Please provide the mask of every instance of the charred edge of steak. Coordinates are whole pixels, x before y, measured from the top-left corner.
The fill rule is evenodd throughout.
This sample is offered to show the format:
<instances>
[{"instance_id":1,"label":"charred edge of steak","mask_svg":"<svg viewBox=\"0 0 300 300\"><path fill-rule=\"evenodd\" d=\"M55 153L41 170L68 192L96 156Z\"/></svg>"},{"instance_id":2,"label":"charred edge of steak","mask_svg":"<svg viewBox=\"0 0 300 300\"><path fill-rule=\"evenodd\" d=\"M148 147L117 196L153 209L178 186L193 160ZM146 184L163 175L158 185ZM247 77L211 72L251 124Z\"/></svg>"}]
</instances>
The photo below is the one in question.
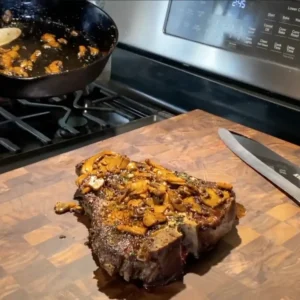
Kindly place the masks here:
<instances>
[{"instance_id":1,"label":"charred edge of steak","mask_svg":"<svg viewBox=\"0 0 300 300\"><path fill-rule=\"evenodd\" d=\"M185 211L175 211L172 216L168 216L166 222L156 224L148 228L146 233L137 235L118 230L116 225L120 224L119 220L114 224L105 221L111 215L107 215L107 208L116 198L125 199L118 194L108 201L105 195L105 186L108 190L117 184L120 185L120 177L123 171L113 172L106 172L103 188L92 191L85 192L85 185L80 186L74 196L91 219L91 227L89 231L89 240L93 255L97 257L100 266L106 270L109 275L119 274L127 281L133 281L138 280L142 281L145 287L150 287L167 284L182 277L187 256L191 254L197 258L201 253L212 249L219 240L233 228L236 216L235 195L230 185L223 183L208 182L194 178L185 173L173 172L171 183L166 184L170 190L189 198L188 192L192 195L195 202L186 202ZM78 176L82 176L82 171L85 161L76 166L76 172ZM179 199L174 204L178 209L182 208L183 202ZM148 181L158 184L154 174ZM218 203L216 197L224 199ZM179 187L183 178L185 183ZM144 168L139 172L147 172ZM199 196L194 191L199 191ZM210 193L213 189L215 194ZM151 169L146 169L151 173ZM108 211L113 215L113 211ZM196 207L194 203L198 203Z\"/></svg>"}]
</instances>

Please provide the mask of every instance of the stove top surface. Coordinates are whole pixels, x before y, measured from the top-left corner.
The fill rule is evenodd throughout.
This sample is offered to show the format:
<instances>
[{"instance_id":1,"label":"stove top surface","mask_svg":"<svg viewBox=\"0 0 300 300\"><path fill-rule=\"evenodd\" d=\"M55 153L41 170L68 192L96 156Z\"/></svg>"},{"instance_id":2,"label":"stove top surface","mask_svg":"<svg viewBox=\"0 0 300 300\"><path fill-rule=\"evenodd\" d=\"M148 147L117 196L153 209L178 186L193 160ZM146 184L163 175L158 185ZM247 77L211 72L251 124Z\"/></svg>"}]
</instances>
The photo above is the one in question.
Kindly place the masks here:
<instances>
[{"instance_id":1,"label":"stove top surface","mask_svg":"<svg viewBox=\"0 0 300 300\"><path fill-rule=\"evenodd\" d=\"M152 105L148 105L116 93L94 82L83 91L78 91L66 96L40 100L10 99L0 98L0 173L4 172L53 155L70 150L132 130L164 119L160 113L160 109Z\"/></svg>"}]
</instances>

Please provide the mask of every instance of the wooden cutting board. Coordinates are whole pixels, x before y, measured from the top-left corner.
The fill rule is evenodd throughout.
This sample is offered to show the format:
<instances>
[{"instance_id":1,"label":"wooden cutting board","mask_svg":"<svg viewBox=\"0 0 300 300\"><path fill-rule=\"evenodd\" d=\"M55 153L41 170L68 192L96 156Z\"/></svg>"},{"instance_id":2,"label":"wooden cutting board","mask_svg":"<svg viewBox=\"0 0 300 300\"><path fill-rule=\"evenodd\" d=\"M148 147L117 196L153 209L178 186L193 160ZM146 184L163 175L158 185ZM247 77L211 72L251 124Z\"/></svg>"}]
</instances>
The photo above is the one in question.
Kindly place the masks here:
<instances>
[{"instance_id":1,"label":"wooden cutting board","mask_svg":"<svg viewBox=\"0 0 300 300\"><path fill-rule=\"evenodd\" d=\"M257 139L296 164L300 165L300 149L296 146L204 112L198 110L134 131L0 175L0 299L135 299L159 300L164 299L239 299L287 300L300 299L300 208L269 182L246 165L229 150L218 137L216 130L220 127L228 128ZM194 176L213 181L227 181L233 183L237 196L237 200L246 207L247 215L241 219L238 227L225 237L213 251L198 262L194 262L187 267L187 274L182 281L150 291L146 291L116 278L109 278L95 263L88 247L84 244L87 239L87 230L83 222L71 214L57 216L52 209L56 201L70 201L76 188L74 168L77 163L103 149L110 149L127 155L136 160L152 158L169 168L185 171Z\"/></svg>"}]
</instances>

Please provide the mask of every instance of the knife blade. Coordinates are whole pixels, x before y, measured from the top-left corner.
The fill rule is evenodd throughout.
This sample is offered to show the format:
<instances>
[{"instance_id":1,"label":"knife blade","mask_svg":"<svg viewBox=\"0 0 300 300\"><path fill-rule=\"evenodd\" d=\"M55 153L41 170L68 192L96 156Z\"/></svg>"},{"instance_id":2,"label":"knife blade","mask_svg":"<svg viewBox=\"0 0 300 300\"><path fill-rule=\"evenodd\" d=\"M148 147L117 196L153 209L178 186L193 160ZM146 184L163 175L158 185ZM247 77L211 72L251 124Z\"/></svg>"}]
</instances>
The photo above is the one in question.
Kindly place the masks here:
<instances>
[{"instance_id":1,"label":"knife blade","mask_svg":"<svg viewBox=\"0 0 300 300\"><path fill-rule=\"evenodd\" d=\"M300 168L262 144L252 139L220 127L218 131L219 136L229 149L250 166L295 199L300 206Z\"/></svg>"}]
</instances>

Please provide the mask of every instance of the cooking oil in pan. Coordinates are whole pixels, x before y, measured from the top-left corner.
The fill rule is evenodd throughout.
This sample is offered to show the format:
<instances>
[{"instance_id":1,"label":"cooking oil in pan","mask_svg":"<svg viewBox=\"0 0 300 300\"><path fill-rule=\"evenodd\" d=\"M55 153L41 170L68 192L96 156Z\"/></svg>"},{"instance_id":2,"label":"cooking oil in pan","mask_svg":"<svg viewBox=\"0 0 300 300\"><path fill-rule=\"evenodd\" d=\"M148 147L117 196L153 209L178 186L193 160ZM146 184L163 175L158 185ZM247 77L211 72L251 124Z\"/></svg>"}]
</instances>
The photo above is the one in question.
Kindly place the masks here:
<instances>
[{"instance_id":1,"label":"cooking oil in pan","mask_svg":"<svg viewBox=\"0 0 300 300\"><path fill-rule=\"evenodd\" d=\"M62 72L65 72L83 67L94 62L106 53L107 49L102 49L85 34L74 29L65 27L60 24L52 22L40 22L31 20L27 22L22 20L23 21L13 21L10 25L10 27L19 27L22 31L22 36L4 48L10 48L17 45L20 46L19 54L19 58L14 62L13 66L19 66L21 61L30 59L30 57L36 50L40 50L41 54L33 65L32 71L28 71L29 77L34 77L41 76L46 74L45 69L48 66L54 61L61 61L63 64ZM41 37L46 33L55 35L56 40L63 39L68 43L66 44L60 43L59 48L50 47L45 49L45 42L41 41ZM79 46L84 46L87 50L85 55L81 58L79 58ZM99 55L92 56L89 47L93 47L99 50Z\"/></svg>"}]
</instances>

